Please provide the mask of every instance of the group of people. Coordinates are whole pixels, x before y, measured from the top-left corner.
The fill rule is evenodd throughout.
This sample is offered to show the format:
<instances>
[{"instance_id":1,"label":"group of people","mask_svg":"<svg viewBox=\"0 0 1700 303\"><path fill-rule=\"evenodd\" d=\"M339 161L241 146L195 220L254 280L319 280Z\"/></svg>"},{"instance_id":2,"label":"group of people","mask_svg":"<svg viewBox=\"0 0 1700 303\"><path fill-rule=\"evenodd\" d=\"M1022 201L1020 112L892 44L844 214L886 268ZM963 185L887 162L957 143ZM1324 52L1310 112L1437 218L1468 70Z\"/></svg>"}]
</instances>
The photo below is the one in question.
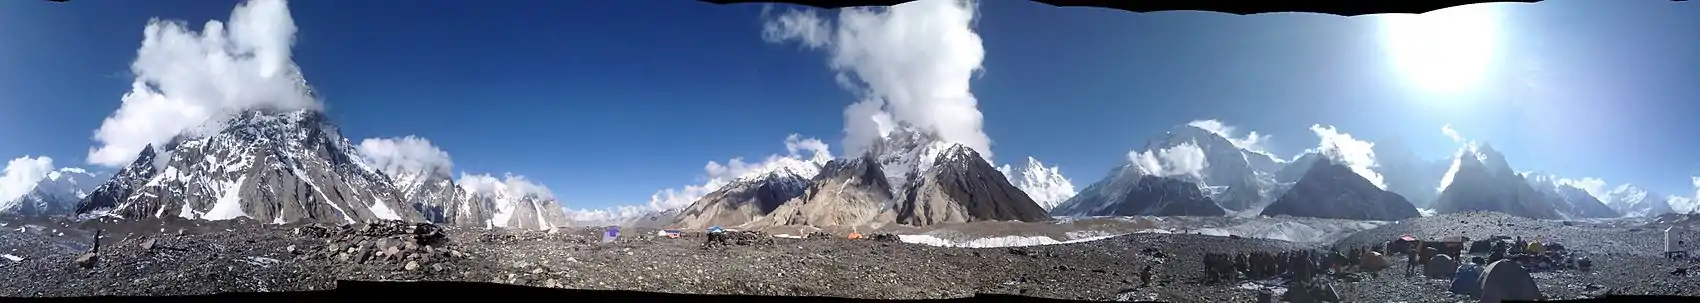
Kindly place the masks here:
<instances>
[{"instance_id":1,"label":"group of people","mask_svg":"<svg viewBox=\"0 0 1700 303\"><path fill-rule=\"evenodd\" d=\"M1257 252L1228 254L1224 253L1205 253L1204 258L1204 276L1207 283L1217 283L1236 280L1243 275L1245 278L1258 280L1290 275L1293 280L1305 281L1317 274L1330 270L1338 271L1342 267L1356 263L1352 258L1338 251L1308 250L1295 250L1280 252Z\"/></svg>"}]
</instances>

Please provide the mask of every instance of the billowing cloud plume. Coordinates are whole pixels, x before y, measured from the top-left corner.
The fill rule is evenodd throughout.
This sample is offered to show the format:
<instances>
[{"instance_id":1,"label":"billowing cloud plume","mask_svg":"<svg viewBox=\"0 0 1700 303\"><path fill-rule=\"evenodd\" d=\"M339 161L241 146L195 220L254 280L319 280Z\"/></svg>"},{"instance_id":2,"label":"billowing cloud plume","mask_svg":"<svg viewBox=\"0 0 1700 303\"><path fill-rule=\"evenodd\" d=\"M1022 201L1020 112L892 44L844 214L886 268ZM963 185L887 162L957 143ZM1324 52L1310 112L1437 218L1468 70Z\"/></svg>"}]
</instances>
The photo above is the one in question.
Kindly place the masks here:
<instances>
[{"instance_id":1,"label":"billowing cloud plume","mask_svg":"<svg viewBox=\"0 0 1700 303\"><path fill-rule=\"evenodd\" d=\"M1208 165L1204 151L1196 145L1190 142L1186 142L1169 148L1152 151L1136 152L1129 152L1128 157L1130 162L1141 169L1147 174L1166 177L1185 175L1195 179L1202 178L1202 172Z\"/></svg>"},{"instance_id":2,"label":"billowing cloud plume","mask_svg":"<svg viewBox=\"0 0 1700 303\"><path fill-rule=\"evenodd\" d=\"M1454 129L1452 128L1450 124L1444 124L1441 129L1442 133L1455 142L1460 143L1466 142L1464 138Z\"/></svg>"},{"instance_id":3,"label":"billowing cloud plume","mask_svg":"<svg viewBox=\"0 0 1700 303\"><path fill-rule=\"evenodd\" d=\"M1666 197L1666 202L1675 213L1689 213L1694 211L1697 207L1697 200L1693 197L1673 195Z\"/></svg>"},{"instance_id":4,"label":"billowing cloud plume","mask_svg":"<svg viewBox=\"0 0 1700 303\"><path fill-rule=\"evenodd\" d=\"M362 140L356 148L362 157L385 173L393 177L410 175L423 176L436 176L446 178L452 177L453 163L450 155L433 144L429 140L414 136L408 136L400 138L371 138Z\"/></svg>"},{"instance_id":5,"label":"billowing cloud plume","mask_svg":"<svg viewBox=\"0 0 1700 303\"><path fill-rule=\"evenodd\" d=\"M0 205L7 205L32 191L40 181L53 171L52 158L44 156L36 157L24 156L9 161L0 176Z\"/></svg>"},{"instance_id":6,"label":"billowing cloud plume","mask_svg":"<svg viewBox=\"0 0 1700 303\"><path fill-rule=\"evenodd\" d=\"M742 158L732 158L724 164L710 160L704 167L705 174L703 185L687 185L681 189L670 188L659 191L651 196L650 208L656 210L670 210L688 206L695 201L740 177L762 173L783 167L791 167L800 164L822 165L833 158L826 143L812 137L806 139L796 134L791 134L785 141L788 153L784 155L771 155L761 162L755 163L744 162Z\"/></svg>"},{"instance_id":7,"label":"billowing cloud plume","mask_svg":"<svg viewBox=\"0 0 1700 303\"><path fill-rule=\"evenodd\" d=\"M840 85L856 93L861 100L845 108L845 137L842 144L846 155L860 155L878 138L902 124L937 134L943 140L964 144L991 159L990 139L983 131L983 118L970 87L970 80L980 70L985 53L980 36L973 30L977 4L971 1L953 0L921 0L884 8L847 8L839 10L836 20L828 20L811 10L792 10L766 19L762 38L772 43L795 42L804 47L823 50L829 55L829 66L838 72L836 79Z\"/></svg>"},{"instance_id":8,"label":"billowing cloud plume","mask_svg":"<svg viewBox=\"0 0 1700 303\"><path fill-rule=\"evenodd\" d=\"M150 20L143 31L143 41L131 66L134 78L129 92L122 96L120 108L105 119L92 137L99 145L90 149L88 160L94 164L114 167L129 164L147 144L163 144L179 134L200 135L215 128L207 122L221 122L234 111L253 108L297 109L307 108L316 109L323 107L312 95L291 58L296 29L285 0L253 0L236 6L227 23L209 20L198 33L182 21Z\"/></svg>"},{"instance_id":9,"label":"billowing cloud plume","mask_svg":"<svg viewBox=\"0 0 1700 303\"><path fill-rule=\"evenodd\" d=\"M461 177L456 182L470 193L477 194L495 194L513 197L521 197L531 195L546 198L554 198L554 194L550 189L543 185L535 183L522 176L509 173L500 178L487 174L472 174L462 173Z\"/></svg>"},{"instance_id":10,"label":"billowing cloud plume","mask_svg":"<svg viewBox=\"0 0 1700 303\"><path fill-rule=\"evenodd\" d=\"M1247 150L1267 154L1266 148L1271 136L1252 131L1246 133L1244 137L1237 137L1236 134L1237 129L1214 119L1207 120L1198 120L1187 123L1188 125L1209 131L1227 139L1237 147Z\"/></svg>"},{"instance_id":11,"label":"billowing cloud plume","mask_svg":"<svg viewBox=\"0 0 1700 303\"><path fill-rule=\"evenodd\" d=\"M1374 143L1355 139L1349 134L1338 132L1333 126L1313 125L1309 128L1319 137L1320 141L1316 149L1320 154L1340 162L1378 187L1384 190L1386 186L1382 176L1374 170L1378 165L1373 149Z\"/></svg>"},{"instance_id":12,"label":"billowing cloud plume","mask_svg":"<svg viewBox=\"0 0 1700 303\"><path fill-rule=\"evenodd\" d=\"M1667 200L1673 210L1682 213L1686 213L1700 211L1700 177L1691 177L1691 182L1695 189L1695 194L1691 197L1682 197L1685 199L1673 199Z\"/></svg>"}]
</instances>

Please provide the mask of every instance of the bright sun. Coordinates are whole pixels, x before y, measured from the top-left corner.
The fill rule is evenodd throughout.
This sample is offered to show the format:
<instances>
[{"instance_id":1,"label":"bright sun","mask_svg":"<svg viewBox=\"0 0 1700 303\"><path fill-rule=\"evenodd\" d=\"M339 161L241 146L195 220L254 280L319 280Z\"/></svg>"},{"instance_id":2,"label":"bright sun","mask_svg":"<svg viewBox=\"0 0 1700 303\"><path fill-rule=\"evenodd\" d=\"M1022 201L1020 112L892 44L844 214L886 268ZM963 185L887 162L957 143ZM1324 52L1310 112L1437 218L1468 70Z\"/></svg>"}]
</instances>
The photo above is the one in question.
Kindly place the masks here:
<instances>
[{"instance_id":1,"label":"bright sun","mask_svg":"<svg viewBox=\"0 0 1700 303\"><path fill-rule=\"evenodd\" d=\"M1491 7L1470 6L1442 10L1419 15L1398 15L1384 16L1381 20L1381 36L1391 65L1411 84L1424 91L1438 93L1457 93L1472 89L1480 84L1494 63L1499 32L1497 16Z\"/></svg>"}]
</instances>

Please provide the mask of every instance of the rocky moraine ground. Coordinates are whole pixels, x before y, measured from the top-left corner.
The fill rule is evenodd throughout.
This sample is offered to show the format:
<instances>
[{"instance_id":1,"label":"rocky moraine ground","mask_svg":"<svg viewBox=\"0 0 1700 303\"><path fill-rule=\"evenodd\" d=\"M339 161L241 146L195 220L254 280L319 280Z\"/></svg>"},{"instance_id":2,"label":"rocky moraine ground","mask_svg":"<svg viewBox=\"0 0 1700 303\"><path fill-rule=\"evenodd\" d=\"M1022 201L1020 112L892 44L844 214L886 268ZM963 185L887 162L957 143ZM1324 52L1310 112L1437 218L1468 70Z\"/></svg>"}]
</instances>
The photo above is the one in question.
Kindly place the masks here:
<instances>
[{"instance_id":1,"label":"rocky moraine ground","mask_svg":"<svg viewBox=\"0 0 1700 303\"><path fill-rule=\"evenodd\" d=\"M604 244L600 228L564 229L551 232L447 228L398 222L341 226L319 225L264 225L253 222L116 222L10 219L0 226L0 296L166 295L261 291L319 290L333 288L335 280L445 280L495 282L549 287L719 294L804 295L889 299L965 297L978 293L1021 294L1051 298L1105 300L1157 300L1175 302L1253 302L1260 288L1282 294L1279 280L1203 283L1202 252L1265 252L1372 243L1407 234L1423 237L1462 235L1480 238L1503 235L1559 241L1576 254L1589 256L1596 264L1591 271L1570 269L1532 273L1547 298L1579 298L1613 293L1700 295L1700 269L1671 273L1695 265L1659 258L1662 224L1543 221L1478 214L1429 217L1388 224L1345 237L1334 243L1304 243L1254 238L1171 233L1133 233L1097 241L1039 246L991 248L952 248L870 239L853 240L838 236L787 238L740 232L723 245L704 248L705 234L689 233L678 239L657 236L654 230L628 230L618 239ZM1459 302L1470 298L1445 292L1447 279L1405 278L1401 264L1376 274L1358 272L1324 279L1347 302ZM97 260L86 260L93 229L104 230ZM1142 281L1141 268L1153 268L1149 284Z\"/></svg>"}]
</instances>

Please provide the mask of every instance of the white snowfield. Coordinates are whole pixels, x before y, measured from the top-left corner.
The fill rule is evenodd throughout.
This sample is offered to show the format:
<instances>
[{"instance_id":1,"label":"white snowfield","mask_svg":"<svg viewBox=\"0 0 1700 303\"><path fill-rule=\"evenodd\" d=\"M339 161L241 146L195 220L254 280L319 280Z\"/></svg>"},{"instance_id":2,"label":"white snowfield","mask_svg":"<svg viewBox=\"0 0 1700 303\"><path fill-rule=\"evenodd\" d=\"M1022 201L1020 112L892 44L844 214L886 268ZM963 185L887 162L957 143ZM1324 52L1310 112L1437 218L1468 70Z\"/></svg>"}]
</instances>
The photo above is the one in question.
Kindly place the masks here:
<instances>
[{"instance_id":1,"label":"white snowfield","mask_svg":"<svg viewBox=\"0 0 1700 303\"><path fill-rule=\"evenodd\" d=\"M1268 239L1302 243L1317 243L1337 240L1356 232L1378 227L1391 222L1383 221L1368 221L1280 218L1253 218L1235 219L1231 222L1210 222L1191 218L1135 217L1119 217L1124 220L1147 220L1159 222L1157 228L1118 231L1086 230L1068 232L1064 240L1045 236L1020 236L1016 235L980 238L969 240L950 240L927 234L915 235L899 235L901 242L947 247L984 248L1035 246L1087 242L1111 238L1132 233L1182 233L1221 236L1236 235L1242 237ZM1062 222L1071 222L1083 218L1073 218Z\"/></svg>"},{"instance_id":2,"label":"white snowfield","mask_svg":"<svg viewBox=\"0 0 1700 303\"><path fill-rule=\"evenodd\" d=\"M981 248L1015 247L1049 245L1085 242L1111 238L1122 234L1115 235L1091 237L1061 241L1045 236L1008 236L976 239L967 241L954 241L943 239L930 235L898 235L901 241L907 243L921 244L945 247Z\"/></svg>"}]
</instances>

